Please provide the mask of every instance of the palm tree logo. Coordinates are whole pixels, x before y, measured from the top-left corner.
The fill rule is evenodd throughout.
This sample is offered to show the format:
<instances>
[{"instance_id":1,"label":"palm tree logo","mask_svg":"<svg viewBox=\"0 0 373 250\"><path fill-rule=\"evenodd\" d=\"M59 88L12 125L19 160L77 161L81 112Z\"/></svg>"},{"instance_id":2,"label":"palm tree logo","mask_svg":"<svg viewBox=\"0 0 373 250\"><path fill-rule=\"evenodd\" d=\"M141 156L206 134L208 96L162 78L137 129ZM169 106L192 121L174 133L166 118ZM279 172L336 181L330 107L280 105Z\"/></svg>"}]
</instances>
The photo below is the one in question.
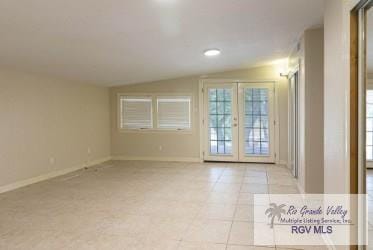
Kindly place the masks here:
<instances>
[{"instance_id":1,"label":"palm tree logo","mask_svg":"<svg viewBox=\"0 0 373 250\"><path fill-rule=\"evenodd\" d=\"M277 217L279 221L280 220L282 215L286 213L285 209L282 208L286 206L285 204L282 204L279 206L278 207L276 203L270 203L270 208L268 208L265 212L266 216L268 213L268 218L272 218L271 219L270 227L273 228L274 222L275 217Z\"/></svg>"}]
</instances>

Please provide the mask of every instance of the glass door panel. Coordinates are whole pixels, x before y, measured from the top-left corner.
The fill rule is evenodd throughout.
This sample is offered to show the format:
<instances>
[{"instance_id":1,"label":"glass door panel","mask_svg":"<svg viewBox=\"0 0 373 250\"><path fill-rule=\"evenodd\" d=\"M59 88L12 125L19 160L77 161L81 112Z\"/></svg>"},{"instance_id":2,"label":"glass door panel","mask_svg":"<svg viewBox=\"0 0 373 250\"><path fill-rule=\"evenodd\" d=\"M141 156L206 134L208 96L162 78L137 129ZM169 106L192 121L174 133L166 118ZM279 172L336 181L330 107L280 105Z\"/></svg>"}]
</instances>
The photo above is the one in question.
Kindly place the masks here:
<instances>
[{"instance_id":1,"label":"glass door panel","mask_svg":"<svg viewBox=\"0 0 373 250\"><path fill-rule=\"evenodd\" d=\"M288 136L289 140L288 161L294 177L298 178L298 136L299 138L298 131L298 105L299 107L298 98L298 71L297 71L289 77L289 116L289 132Z\"/></svg>"},{"instance_id":2,"label":"glass door panel","mask_svg":"<svg viewBox=\"0 0 373 250\"><path fill-rule=\"evenodd\" d=\"M245 155L260 155L269 156L269 139L268 116L268 89L252 88L245 88L245 113L244 111L245 118L244 129L245 135L244 140L245 148Z\"/></svg>"},{"instance_id":3,"label":"glass door panel","mask_svg":"<svg viewBox=\"0 0 373 250\"><path fill-rule=\"evenodd\" d=\"M235 83L231 83L227 84L205 84L205 94L204 98L205 102L205 116L204 120L205 128L205 132L207 132L207 142L205 146L205 160L216 160L229 161L238 160L237 139L237 114L236 116L237 109L236 105L237 95L237 87Z\"/></svg>"},{"instance_id":4,"label":"glass door panel","mask_svg":"<svg viewBox=\"0 0 373 250\"><path fill-rule=\"evenodd\" d=\"M274 118L273 95L273 90L274 88L273 83L239 83L239 105L240 143L240 161L261 162L274 162Z\"/></svg>"},{"instance_id":5,"label":"glass door panel","mask_svg":"<svg viewBox=\"0 0 373 250\"><path fill-rule=\"evenodd\" d=\"M372 163L373 159L373 90L369 88L366 92L366 154L367 166L370 167L373 165Z\"/></svg>"},{"instance_id":6,"label":"glass door panel","mask_svg":"<svg viewBox=\"0 0 373 250\"><path fill-rule=\"evenodd\" d=\"M210 143L210 154L232 154L232 106L231 102L232 98L232 89L223 89L211 88L208 93L209 103L209 125L210 135L209 139Z\"/></svg>"}]
</instances>

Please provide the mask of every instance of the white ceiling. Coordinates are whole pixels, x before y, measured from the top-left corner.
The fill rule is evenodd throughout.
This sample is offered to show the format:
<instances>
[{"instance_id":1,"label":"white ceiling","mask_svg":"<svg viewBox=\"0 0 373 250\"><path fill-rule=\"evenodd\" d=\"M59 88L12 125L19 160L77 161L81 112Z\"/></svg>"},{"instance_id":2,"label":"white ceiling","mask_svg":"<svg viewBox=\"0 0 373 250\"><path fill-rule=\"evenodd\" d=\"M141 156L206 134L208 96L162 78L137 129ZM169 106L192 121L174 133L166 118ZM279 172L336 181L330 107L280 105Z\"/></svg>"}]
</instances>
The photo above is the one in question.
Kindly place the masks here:
<instances>
[{"instance_id":1,"label":"white ceiling","mask_svg":"<svg viewBox=\"0 0 373 250\"><path fill-rule=\"evenodd\" d=\"M1 0L0 5L0 65L27 71L109 86L148 81L241 68L288 56L296 41L304 29L321 24L323 17L323 0L102 0L35 0L29 1ZM208 48L220 48L223 54L215 58L205 58L202 52Z\"/></svg>"}]
</instances>

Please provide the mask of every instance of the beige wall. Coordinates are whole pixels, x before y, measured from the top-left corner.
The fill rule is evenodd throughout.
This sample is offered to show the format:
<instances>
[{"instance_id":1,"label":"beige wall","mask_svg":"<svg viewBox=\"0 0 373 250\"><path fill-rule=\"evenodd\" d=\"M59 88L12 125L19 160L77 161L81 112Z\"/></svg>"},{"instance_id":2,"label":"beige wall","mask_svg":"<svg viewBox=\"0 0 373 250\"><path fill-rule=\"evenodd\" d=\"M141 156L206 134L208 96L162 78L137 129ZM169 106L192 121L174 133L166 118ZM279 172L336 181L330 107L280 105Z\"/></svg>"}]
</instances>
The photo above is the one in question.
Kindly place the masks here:
<instances>
[{"instance_id":1,"label":"beige wall","mask_svg":"<svg viewBox=\"0 0 373 250\"><path fill-rule=\"evenodd\" d=\"M349 34L350 11L359 0L347 0L347 1L333 0L325 1L324 30L325 38L324 49L325 53L324 58L325 67L324 68L325 73L324 78L324 118L324 187L325 193L349 193L349 87L350 53Z\"/></svg>"},{"instance_id":2,"label":"beige wall","mask_svg":"<svg viewBox=\"0 0 373 250\"><path fill-rule=\"evenodd\" d=\"M112 157L123 156L137 158L183 158L193 160L199 157L199 147L198 102L198 78L194 77L148 83L130 85L119 87L111 88L111 132ZM190 134L171 132L121 132L118 130L117 113L117 93L176 93L191 94L193 98L194 113L192 117L193 129ZM159 149L161 145L162 150Z\"/></svg>"},{"instance_id":3,"label":"beige wall","mask_svg":"<svg viewBox=\"0 0 373 250\"><path fill-rule=\"evenodd\" d=\"M323 44L323 28L310 29L305 31L299 42L299 46L292 52L289 61L290 71L299 64L299 106L299 162L298 179L300 187L307 193L323 193L323 188L324 184L323 177L324 172L323 165L323 140L324 136L323 131L324 127L323 102L324 83Z\"/></svg>"},{"instance_id":4,"label":"beige wall","mask_svg":"<svg viewBox=\"0 0 373 250\"><path fill-rule=\"evenodd\" d=\"M108 89L89 85L85 85L61 80L8 71L0 71L0 112L1 116L0 129L0 187L9 184L58 171L79 166L87 165L91 162L105 158L110 156L109 95ZM87 153L89 148L91 152Z\"/></svg>"},{"instance_id":5,"label":"beige wall","mask_svg":"<svg viewBox=\"0 0 373 250\"><path fill-rule=\"evenodd\" d=\"M0 125L0 167L1 172L0 181L0 191L31 183L49 176L92 164L111 156L144 157L164 159L169 158L185 160L199 160L199 114L198 97L199 77L191 77L111 88L104 88L29 74L3 70L0 73L0 113L2 117ZM123 133L118 131L117 126L116 94L120 92L131 93L139 92L144 93L189 93L193 95L194 101L193 129L191 133L161 132L147 133ZM243 70L239 70L209 75L205 77L257 80L278 80L280 140L280 160L285 164L287 160L287 82L285 78L279 78L276 67L269 66Z\"/></svg>"},{"instance_id":6,"label":"beige wall","mask_svg":"<svg viewBox=\"0 0 373 250\"><path fill-rule=\"evenodd\" d=\"M199 95L199 77L182 78L162 81L121 86L111 88L111 136L112 154L114 157L133 158L152 158L165 159L169 158L173 159L198 160L200 155L200 148L199 105L198 101ZM193 95L194 102L193 129L191 133L187 134L172 132L119 132L117 124L117 93L189 93ZM279 123L280 129L280 160L285 163L287 159L288 146L287 145L287 125L288 121L287 112L287 94L287 82L286 78L280 78L276 66L266 66L242 70L238 70L207 75L204 76L205 78L263 80L278 80L279 108L280 119Z\"/></svg>"},{"instance_id":7,"label":"beige wall","mask_svg":"<svg viewBox=\"0 0 373 250\"><path fill-rule=\"evenodd\" d=\"M324 189L324 163L323 159L324 151L323 147L324 133L324 94L324 53L323 49L324 43L324 31L322 28L305 30L305 84L306 82L305 89L306 114L305 121L306 127L305 134L306 142L305 155L306 159L305 178L305 190L309 193L323 193Z\"/></svg>"},{"instance_id":8,"label":"beige wall","mask_svg":"<svg viewBox=\"0 0 373 250\"><path fill-rule=\"evenodd\" d=\"M301 188L305 191L305 167L306 163L305 152L305 132L306 128L305 117L305 40L303 35L300 39L297 46L291 54L289 58L289 70L294 71L299 65L299 81L298 85L299 99L299 116L298 120L299 124L298 139L299 144L298 151L299 155L298 178L298 183Z\"/></svg>"}]
</instances>

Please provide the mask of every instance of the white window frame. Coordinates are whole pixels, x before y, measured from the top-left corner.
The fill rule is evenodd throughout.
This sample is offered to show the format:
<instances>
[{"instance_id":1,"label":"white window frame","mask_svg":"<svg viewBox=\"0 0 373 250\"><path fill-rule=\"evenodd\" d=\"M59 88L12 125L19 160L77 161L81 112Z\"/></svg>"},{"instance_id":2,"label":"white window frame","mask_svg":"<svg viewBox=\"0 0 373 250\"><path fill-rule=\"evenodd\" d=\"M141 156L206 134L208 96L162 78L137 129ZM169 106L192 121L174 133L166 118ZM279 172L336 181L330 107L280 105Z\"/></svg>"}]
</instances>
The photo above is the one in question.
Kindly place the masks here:
<instances>
[{"instance_id":1,"label":"white window frame","mask_svg":"<svg viewBox=\"0 0 373 250\"><path fill-rule=\"evenodd\" d=\"M131 93L127 93L123 92L117 94L117 128L119 132L128 133L171 133L188 134L192 134L194 130L194 95L191 93ZM158 128L157 111L157 97L168 97L172 98L181 97L186 98L186 97L190 98L190 128L188 129ZM121 97L152 97L152 121L153 127L145 129L129 128L121 128Z\"/></svg>"}]
</instances>

